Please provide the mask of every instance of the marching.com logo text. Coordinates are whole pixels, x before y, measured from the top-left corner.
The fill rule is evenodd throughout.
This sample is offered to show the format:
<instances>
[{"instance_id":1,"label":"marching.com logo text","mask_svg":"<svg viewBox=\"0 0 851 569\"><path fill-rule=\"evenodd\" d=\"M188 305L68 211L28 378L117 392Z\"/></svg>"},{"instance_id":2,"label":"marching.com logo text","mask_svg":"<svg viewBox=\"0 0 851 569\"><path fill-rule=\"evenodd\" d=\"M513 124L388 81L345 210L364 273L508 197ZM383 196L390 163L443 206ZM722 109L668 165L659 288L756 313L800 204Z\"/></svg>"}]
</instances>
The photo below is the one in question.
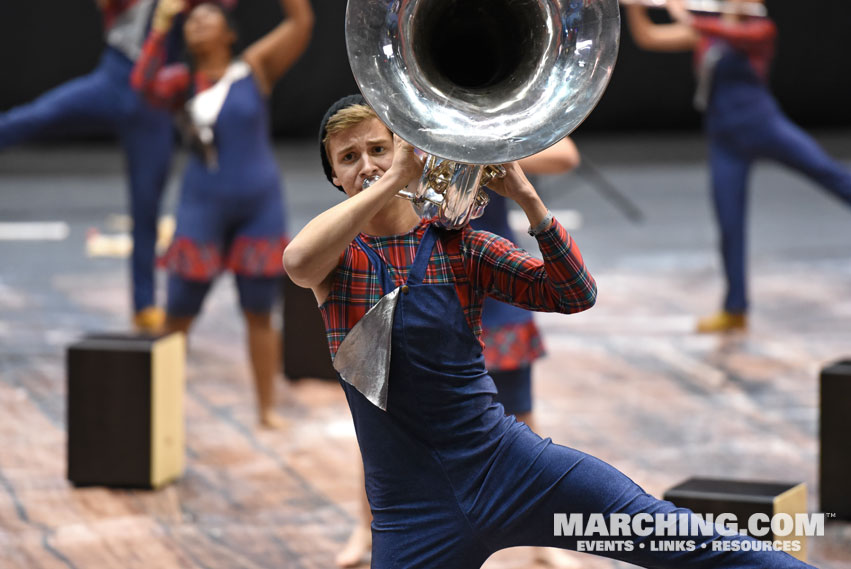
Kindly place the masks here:
<instances>
[{"instance_id":1,"label":"marching.com logo text","mask_svg":"<svg viewBox=\"0 0 851 569\"><path fill-rule=\"evenodd\" d=\"M577 549L581 551L631 551L637 548L655 551L692 551L698 548L729 551L748 550L778 550L790 552L800 551L802 547L801 537L824 536L825 514L790 514L782 513L771 516L760 512L740 521L735 514L703 515L688 513L641 513L633 515L617 513L606 516L602 514L565 514L555 513L554 518L554 536L585 538L577 541ZM700 540L701 537L710 538L717 535L752 537L756 539L720 539ZM610 538L626 538L619 541ZM628 538L652 538L648 539L632 539Z\"/></svg>"}]
</instances>

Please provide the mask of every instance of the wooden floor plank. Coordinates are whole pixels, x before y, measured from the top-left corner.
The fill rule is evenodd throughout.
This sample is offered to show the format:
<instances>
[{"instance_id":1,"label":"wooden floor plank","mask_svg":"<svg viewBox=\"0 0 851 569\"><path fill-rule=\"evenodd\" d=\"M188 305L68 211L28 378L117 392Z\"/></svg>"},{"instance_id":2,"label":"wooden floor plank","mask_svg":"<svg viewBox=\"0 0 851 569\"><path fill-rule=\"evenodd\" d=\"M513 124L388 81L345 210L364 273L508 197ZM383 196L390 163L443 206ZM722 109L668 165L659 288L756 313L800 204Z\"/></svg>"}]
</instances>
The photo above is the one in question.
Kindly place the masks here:
<instances>
[{"instance_id":1,"label":"wooden floor plank","mask_svg":"<svg viewBox=\"0 0 851 569\"><path fill-rule=\"evenodd\" d=\"M225 278L213 290L191 336L184 412L187 438L186 472L178 481L158 491L72 487L66 479L65 348L84 333L127 329L127 271L124 259L86 259L82 251L91 203L65 245L37 246L27 256L49 258L49 267L21 261L0 276L0 569L329 569L359 515L361 465L345 396L337 383L314 380L280 384L276 406L287 426L279 432L257 428L253 386L244 348L244 327L231 281ZM810 512L818 512L818 372L826 363L851 356L851 266L845 234L831 242L829 233L845 229L823 223L845 223L833 204L780 218L756 215L750 289L754 300L749 333L724 336L694 335L695 317L715 309L721 285L703 193L669 194L653 185L661 171L653 173L639 199L648 200L648 224L627 227L598 198L571 194L585 209L587 224L577 237L600 289L597 305L586 313L570 316L538 314L549 355L535 367L536 418L540 434L608 460L654 495L692 475L807 482ZM826 536L809 540L810 561L823 569L851 569L851 522L829 523ZM486 565L487 569L541 569L528 548L499 551ZM577 553L582 569L623 569L627 565ZM610 173L615 182L649 175L643 166ZM25 181L0 176L0 184L8 193ZM27 184L53 184L33 173ZM4 247L0 259L23 255ZM676 215L664 208L674 202ZM87 182L106 183L94 175ZM520 243L533 251L534 241Z\"/></svg>"}]
</instances>

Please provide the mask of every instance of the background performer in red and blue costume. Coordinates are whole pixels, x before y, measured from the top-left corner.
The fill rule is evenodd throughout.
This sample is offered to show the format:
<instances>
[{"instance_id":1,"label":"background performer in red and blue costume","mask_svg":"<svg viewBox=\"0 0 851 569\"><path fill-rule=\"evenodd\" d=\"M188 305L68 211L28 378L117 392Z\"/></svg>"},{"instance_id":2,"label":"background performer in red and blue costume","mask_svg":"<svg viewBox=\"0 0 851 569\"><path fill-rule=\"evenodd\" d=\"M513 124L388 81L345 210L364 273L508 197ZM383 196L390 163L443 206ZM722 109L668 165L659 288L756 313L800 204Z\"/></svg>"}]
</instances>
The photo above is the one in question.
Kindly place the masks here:
<instances>
[{"instance_id":1,"label":"background performer in red and blue costume","mask_svg":"<svg viewBox=\"0 0 851 569\"><path fill-rule=\"evenodd\" d=\"M0 149L50 135L111 131L117 135L125 152L133 227L133 249L131 258L133 307L135 312L134 322L141 330L156 331L163 323L163 311L156 307L154 270L159 206L169 168L173 145L173 133L169 114L148 105L130 85L130 75L148 31L155 0L96 0L103 13L106 45L98 66L90 73L58 86L31 102L0 114ZM171 41L170 52L176 51L178 44Z\"/></svg>"},{"instance_id":2,"label":"background performer in red and blue costume","mask_svg":"<svg viewBox=\"0 0 851 569\"><path fill-rule=\"evenodd\" d=\"M280 0L285 17L277 27L250 45L235 60L233 50L237 34L226 10L216 2L200 2L189 11L183 26L184 38L193 66L181 64L165 65L165 40L177 17L190 7L184 0L160 0L154 17L152 31L133 74L133 82L153 104L177 113L194 149L184 173L179 201L175 237L163 260L169 272L166 330L188 332L215 278L225 269L235 274L240 303L247 326L249 351L257 396L260 424L271 427L280 426L280 420L274 412L274 386L279 348L278 335L271 323L271 312L280 288L281 256L287 240L282 188L270 135L267 98L277 80L290 68L308 46L313 26L313 13L309 0Z\"/></svg>"},{"instance_id":3,"label":"background performer in red and blue costume","mask_svg":"<svg viewBox=\"0 0 851 569\"><path fill-rule=\"evenodd\" d=\"M722 312L698 321L698 332L713 332L745 328L747 323L748 298L746 280L746 215L748 179L753 162L760 159L770 159L802 173L845 203L851 205L851 170L829 157L821 147L782 112L767 85L768 73L775 51L776 26L769 18L743 16L731 13L720 16L694 16L686 10L680 0L668 0L668 10L675 22L668 24L656 24L650 20L645 7L627 6L629 27L637 44L646 49L662 51L695 50L698 81L695 103L704 113L705 128L709 138L711 181L715 210L721 238L721 252L727 283L727 289ZM762 0L732 0L732 4L762 4Z\"/></svg>"}]
</instances>

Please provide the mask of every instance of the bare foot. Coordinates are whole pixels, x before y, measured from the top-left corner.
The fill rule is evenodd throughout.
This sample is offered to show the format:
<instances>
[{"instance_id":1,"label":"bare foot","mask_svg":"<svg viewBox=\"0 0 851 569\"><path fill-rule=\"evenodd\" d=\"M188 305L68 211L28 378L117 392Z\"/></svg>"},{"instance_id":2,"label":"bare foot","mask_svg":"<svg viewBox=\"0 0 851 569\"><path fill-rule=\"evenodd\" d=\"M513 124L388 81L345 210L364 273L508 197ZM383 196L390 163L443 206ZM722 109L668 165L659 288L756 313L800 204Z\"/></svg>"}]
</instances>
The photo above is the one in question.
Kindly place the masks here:
<instances>
[{"instance_id":1,"label":"bare foot","mask_svg":"<svg viewBox=\"0 0 851 569\"><path fill-rule=\"evenodd\" d=\"M554 548L535 548L535 561L559 569L575 569L580 567L581 563L578 557L567 551Z\"/></svg>"},{"instance_id":2,"label":"bare foot","mask_svg":"<svg viewBox=\"0 0 851 569\"><path fill-rule=\"evenodd\" d=\"M371 528L360 524L355 527L342 551L337 555L336 560L337 567L345 568L356 567L367 563L371 552Z\"/></svg>"},{"instance_id":3,"label":"bare foot","mask_svg":"<svg viewBox=\"0 0 851 569\"><path fill-rule=\"evenodd\" d=\"M279 430L284 428L288 425L285 419L284 419L273 410L260 411L260 427L267 429L274 429Z\"/></svg>"}]
</instances>

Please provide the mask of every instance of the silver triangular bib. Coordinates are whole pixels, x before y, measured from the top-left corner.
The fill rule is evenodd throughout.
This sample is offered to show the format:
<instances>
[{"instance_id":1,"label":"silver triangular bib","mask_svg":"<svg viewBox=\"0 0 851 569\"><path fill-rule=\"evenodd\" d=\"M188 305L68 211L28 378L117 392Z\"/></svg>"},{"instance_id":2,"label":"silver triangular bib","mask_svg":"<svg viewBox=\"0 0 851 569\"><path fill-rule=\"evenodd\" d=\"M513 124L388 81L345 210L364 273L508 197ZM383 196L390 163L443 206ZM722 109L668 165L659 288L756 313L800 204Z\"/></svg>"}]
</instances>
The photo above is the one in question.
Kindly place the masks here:
<instances>
[{"instance_id":1,"label":"silver triangular bib","mask_svg":"<svg viewBox=\"0 0 851 569\"><path fill-rule=\"evenodd\" d=\"M390 366L391 348L394 314L401 288L397 288L379 300L358 322L349 332L339 347L334 358L333 366L343 379L361 393L372 403L386 412Z\"/></svg>"}]
</instances>

